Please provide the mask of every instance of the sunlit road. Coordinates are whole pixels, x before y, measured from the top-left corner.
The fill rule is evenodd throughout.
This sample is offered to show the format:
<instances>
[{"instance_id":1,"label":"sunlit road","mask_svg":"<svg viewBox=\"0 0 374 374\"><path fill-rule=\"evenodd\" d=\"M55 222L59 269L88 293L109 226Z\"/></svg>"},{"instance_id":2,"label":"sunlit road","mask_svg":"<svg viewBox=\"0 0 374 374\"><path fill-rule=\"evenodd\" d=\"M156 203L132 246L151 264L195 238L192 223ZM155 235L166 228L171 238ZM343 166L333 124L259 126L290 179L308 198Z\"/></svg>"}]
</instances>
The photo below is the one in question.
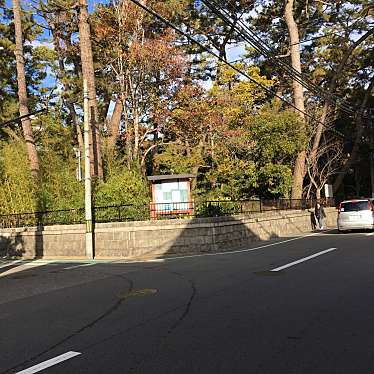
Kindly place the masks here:
<instances>
[{"instance_id":1,"label":"sunlit road","mask_svg":"<svg viewBox=\"0 0 374 374\"><path fill-rule=\"evenodd\" d=\"M331 231L303 237L283 238L276 242L258 243L244 251L214 255L195 256L140 263L53 263L44 261L0 263L0 373L113 373L186 373L253 373L315 374L370 373L374 371L374 235L367 232L341 234Z\"/></svg>"}]
</instances>

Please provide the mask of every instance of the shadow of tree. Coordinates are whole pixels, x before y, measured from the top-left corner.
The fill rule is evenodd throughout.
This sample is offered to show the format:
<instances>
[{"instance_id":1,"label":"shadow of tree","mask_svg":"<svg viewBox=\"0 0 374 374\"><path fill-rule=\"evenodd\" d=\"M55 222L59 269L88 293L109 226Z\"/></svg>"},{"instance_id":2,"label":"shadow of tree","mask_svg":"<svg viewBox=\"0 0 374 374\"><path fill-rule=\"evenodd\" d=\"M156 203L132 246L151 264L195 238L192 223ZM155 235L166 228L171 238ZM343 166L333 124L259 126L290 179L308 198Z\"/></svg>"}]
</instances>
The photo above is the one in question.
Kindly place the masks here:
<instances>
[{"instance_id":1,"label":"shadow of tree","mask_svg":"<svg viewBox=\"0 0 374 374\"><path fill-rule=\"evenodd\" d=\"M2 258L9 259L13 259L22 257L25 252L24 245L24 241L22 235L18 232L14 235L4 236L0 236L0 257Z\"/></svg>"},{"instance_id":2,"label":"shadow of tree","mask_svg":"<svg viewBox=\"0 0 374 374\"><path fill-rule=\"evenodd\" d=\"M181 219L177 222L157 221L157 225L164 225L164 229L160 230L157 238L149 238L148 242L156 245L140 248L133 255L143 257L164 258L169 256L180 255L216 253L240 250L250 247L253 243L261 241L278 239L281 236L277 233L276 224L270 225L259 222L254 218L231 216L223 216L225 217L197 218L186 220Z\"/></svg>"}]
</instances>

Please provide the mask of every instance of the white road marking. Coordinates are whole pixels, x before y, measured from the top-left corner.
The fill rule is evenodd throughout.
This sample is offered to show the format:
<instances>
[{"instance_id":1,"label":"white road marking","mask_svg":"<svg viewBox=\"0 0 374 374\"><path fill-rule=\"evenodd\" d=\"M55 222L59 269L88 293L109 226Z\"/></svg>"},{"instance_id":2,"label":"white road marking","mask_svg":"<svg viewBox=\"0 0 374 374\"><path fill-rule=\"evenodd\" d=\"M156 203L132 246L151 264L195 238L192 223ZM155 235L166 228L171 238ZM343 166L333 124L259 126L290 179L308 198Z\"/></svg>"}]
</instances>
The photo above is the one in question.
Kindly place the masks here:
<instances>
[{"instance_id":1,"label":"white road marking","mask_svg":"<svg viewBox=\"0 0 374 374\"><path fill-rule=\"evenodd\" d=\"M45 263L36 262L28 263L22 263L22 262L17 266L12 268L0 274L0 277L4 277L8 275L17 273L27 269L27 268L34 267L34 268L44 266L49 264Z\"/></svg>"},{"instance_id":2,"label":"white road marking","mask_svg":"<svg viewBox=\"0 0 374 374\"><path fill-rule=\"evenodd\" d=\"M338 248L331 248L326 250L325 250L312 255L301 259L290 263L274 269L273 269L269 271L275 272L280 271L282 270L298 264L309 260L313 258L317 257L335 250Z\"/></svg>"},{"instance_id":3,"label":"white road marking","mask_svg":"<svg viewBox=\"0 0 374 374\"><path fill-rule=\"evenodd\" d=\"M260 249L278 245L302 239L313 236L320 235L320 231L315 233L306 235L281 241L276 242L259 246L257 247L247 249L231 251L215 253L210 253L193 255L181 256L170 257L166 257L162 259L164 261L181 259L190 258L200 257L211 256L222 256L240 253L243 253L253 251ZM332 231L335 229L331 229L329 230L325 230L324 232ZM143 261L138 261L141 262L147 262L147 260Z\"/></svg>"},{"instance_id":4,"label":"white road marking","mask_svg":"<svg viewBox=\"0 0 374 374\"><path fill-rule=\"evenodd\" d=\"M81 354L80 352L79 352L70 351L61 355L60 355L48 360L36 365L29 368L16 373L14 374L31 374L39 372L47 368L51 367Z\"/></svg>"},{"instance_id":5,"label":"white road marking","mask_svg":"<svg viewBox=\"0 0 374 374\"><path fill-rule=\"evenodd\" d=\"M54 262L48 262L36 260L37 261L26 262L22 264L25 266L37 266L50 265L54 265Z\"/></svg>"},{"instance_id":6,"label":"white road marking","mask_svg":"<svg viewBox=\"0 0 374 374\"><path fill-rule=\"evenodd\" d=\"M23 260L14 260L16 261L6 262L4 264L0 265L0 269L3 268L11 266L14 264L16 264L22 261Z\"/></svg>"},{"instance_id":7,"label":"white road marking","mask_svg":"<svg viewBox=\"0 0 374 374\"><path fill-rule=\"evenodd\" d=\"M96 264L94 263L89 263L87 264L83 264L67 267L63 268L63 270L69 270L78 268L83 267L92 266Z\"/></svg>"},{"instance_id":8,"label":"white road marking","mask_svg":"<svg viewBox=\"0 0 374 374\"><path fill-rule=\"evenodd\" d=\"M97 260L93 263L86 264L68 267L63 269L65 270L72 269L83 266L89 266L94 265L98 263L107 263L130 264L142 263L153 262L164 262L170 260L175 260L180 259L200 257L213 256L222 256L253 251L260 249L283 244L285 243L303 239L321 234L321 232L317 232L305 235L264 245L247 249L231 251L214 253L208 253L193 255L180 256L160 258L155 259L141 260L131 260L127 261L119 260ZM324 233L331 231L334 231L334 229L324 230ZM56 261L52 264L57 265L59 264ZM10 265L2 265L5 267ZM23 260L17 260L18 262Z\"/></svg>"}]
</instances>

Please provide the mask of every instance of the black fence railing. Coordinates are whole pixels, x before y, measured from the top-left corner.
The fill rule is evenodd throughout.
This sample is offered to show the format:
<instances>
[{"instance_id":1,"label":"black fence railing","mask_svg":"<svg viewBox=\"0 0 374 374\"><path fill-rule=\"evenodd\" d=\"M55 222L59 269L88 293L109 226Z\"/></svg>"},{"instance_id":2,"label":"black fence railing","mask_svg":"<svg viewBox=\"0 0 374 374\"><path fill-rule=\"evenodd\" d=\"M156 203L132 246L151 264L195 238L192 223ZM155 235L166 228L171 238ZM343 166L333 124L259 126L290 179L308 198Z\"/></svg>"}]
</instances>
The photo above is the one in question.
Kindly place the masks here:
<instances>
[{"instance_id":1,"label":"black fence railing","mask_svg":"<svg viewBox=\"0 0 374 374\"><path fill-rule=\"evenodd\" d=\"M200 217L213 217L234 215L266 212L278 210L302 210L314 208L316 200L274 199L270 200L262 199L251 199L249 200L220 200L172 203L152 203L145 205L140 204L103 206L93 207L93 219L94 223L114 222L137 221ZM79 224L85 222L84 208L79 209L61 210L40 212L0 215L0 228L9 228L54 225L61 224ZM334 199L324 199L325 206L335 206Z\"/></svg>"},{"instance_id":2,"label":"black fence railing","mask_svg":"<svg viewBox=\"0 0 374 374\"><path fill-rule=\"evenodd\" d=\"M27 213L19 213L3 215L0 215L0 228L27 227L38 226L42 226L62 224L77 224L85 222L85 212L83 208L78 209L73 209Z\"/></svg>"}]
</instances>

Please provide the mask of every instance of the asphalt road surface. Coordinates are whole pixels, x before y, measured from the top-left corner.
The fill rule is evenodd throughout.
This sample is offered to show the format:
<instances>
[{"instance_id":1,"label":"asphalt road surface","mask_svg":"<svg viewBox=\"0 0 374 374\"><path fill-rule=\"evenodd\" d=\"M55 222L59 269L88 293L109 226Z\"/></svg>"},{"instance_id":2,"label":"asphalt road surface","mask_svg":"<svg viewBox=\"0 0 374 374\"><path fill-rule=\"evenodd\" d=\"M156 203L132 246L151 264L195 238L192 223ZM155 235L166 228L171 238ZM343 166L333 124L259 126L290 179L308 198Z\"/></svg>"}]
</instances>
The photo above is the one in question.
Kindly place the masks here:
<instances>
[{"instance_id":1,"label":"asphalt road surface","mask_svg":"<svg viewBox=\"0 0 374 374\"><path fill-rule=\"evenodd\" d=\"M366 232L340 234L330 231L312 235L287 238L254 244L246 250L223 254L192 256L137 263L111 262L65 263L43 261L0 263L0 373L101 373L179 373L245 373L284 374L370 373L374 372L374 234Z\"/></svg>"}]
</instances>

